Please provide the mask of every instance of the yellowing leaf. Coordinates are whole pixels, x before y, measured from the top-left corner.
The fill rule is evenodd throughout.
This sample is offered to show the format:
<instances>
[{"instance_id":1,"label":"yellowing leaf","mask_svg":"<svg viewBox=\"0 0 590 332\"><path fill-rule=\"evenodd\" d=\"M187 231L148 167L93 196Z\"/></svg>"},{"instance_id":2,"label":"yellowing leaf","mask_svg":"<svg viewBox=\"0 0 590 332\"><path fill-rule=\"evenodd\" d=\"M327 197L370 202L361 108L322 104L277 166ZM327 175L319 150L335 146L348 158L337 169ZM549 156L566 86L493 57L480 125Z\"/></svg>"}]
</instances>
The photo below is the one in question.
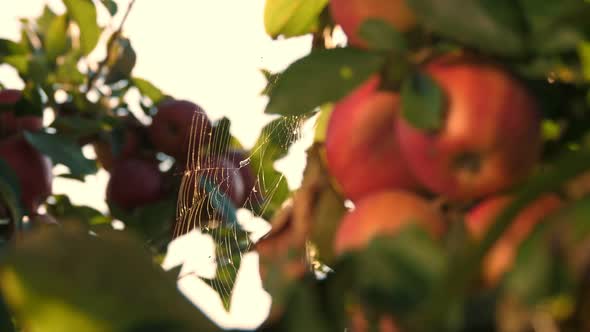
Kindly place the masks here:
<instances>
[{"instance_id":1,"label":"yellowing leaf","mask_svg":"<svg viewBox=\"0 0 590 332\"><path fill-rule=\"evenodd\" d=\"M264 15L264 20L266 32L272 37L275 38L281 35L288 37L293 37L303 35L312 32L317 28L320 14L327 4L329 0L267 0Z\"/></svg>"}]
</instances>

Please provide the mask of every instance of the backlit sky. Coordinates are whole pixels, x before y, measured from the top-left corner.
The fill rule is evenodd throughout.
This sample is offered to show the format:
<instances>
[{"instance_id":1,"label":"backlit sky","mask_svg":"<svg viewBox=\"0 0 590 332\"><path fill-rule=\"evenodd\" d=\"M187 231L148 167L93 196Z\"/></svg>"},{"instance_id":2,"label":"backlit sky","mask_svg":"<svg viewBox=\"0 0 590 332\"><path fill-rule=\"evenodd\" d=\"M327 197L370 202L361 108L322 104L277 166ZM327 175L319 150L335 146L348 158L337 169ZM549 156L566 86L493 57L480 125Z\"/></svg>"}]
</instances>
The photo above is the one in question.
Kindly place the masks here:
<instances>
[{"instance_id":1,"label":"backlit sky","mask_svg":"<svg viewBox=\"0 0 590 332\"><path fill-rule=\"evenodd\" d=\"M167 0L163 1L137 1L124 29L138 55L134 75L150 80L167 93L177 98L188 99L202 106L213 120L227 115L232 121L232 132L246 146L253 144L261 128L269 119L263 112L266 100L258 94L266 83L259 69L265 68L274 72L283 69L290 63L308 53L310 46L310 37L305 37L273 42L264 32L263 21L264 0ZM209 304L208 314L227 326L254 326L260 322L268 302L261 291L257 271L257 257L247 255L241 272L244 282L243 291L234 304L235 310L227 314L220 309L218 301L202 282L186 279L180 287L197 298L200 304ZM19 36L19 17L37 17L41 12L44 4L48 3L56 12L64 11L60 0L0 0L0 37L16 40ZM108 176L104 171L95 176L88 176L85 184L76 181L61 179L54 180L54 193L68 193L74 203L89 205L105 211L104 190ZM279 163L286 174L291 187L297 186L301 177L304 141L289 160ZM8 87L19 88L23 86L14 71L5 66L0 66L0 81ZM109 15L99 4L99 20L103 25L109 23ZM92 55L93 60L100 60L104 55L104 47L99 46ZM119 0L119 12L123 13L129 0ZM191 257L194 262L204 258Z\"/></svg>"}]
</instances>

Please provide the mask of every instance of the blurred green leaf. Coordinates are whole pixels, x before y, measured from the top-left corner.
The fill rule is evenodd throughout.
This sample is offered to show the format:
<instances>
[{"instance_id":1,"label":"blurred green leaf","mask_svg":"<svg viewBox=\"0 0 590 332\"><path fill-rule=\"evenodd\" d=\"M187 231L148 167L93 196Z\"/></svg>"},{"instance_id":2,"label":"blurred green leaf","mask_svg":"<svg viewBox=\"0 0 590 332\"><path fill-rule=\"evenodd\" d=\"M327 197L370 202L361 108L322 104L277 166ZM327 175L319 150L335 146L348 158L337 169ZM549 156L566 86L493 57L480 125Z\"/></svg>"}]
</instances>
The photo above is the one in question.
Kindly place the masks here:
<instances>
[{"instance_id":1,"label":"blurred green leaf","mask_svg":"<svg viewBox=\"0 0 590 332\"><path fill-rule=\"evenodd\" d=\"M14 324L12 320L12 317L8 310L8 309L2 296L0 296L0 331L2 331L11 332L16 331Z\"/></svg>"},{"instance_id":2,"label":"blurred green leaf","mask_svg":"<svg viewBox=\"0 0 590 332\"><path fill-rule=\"evenodd\" d=\"M405 52L407 48L406 42L402 34L394 28L391 24L379 19L368 19L362 23L359 29L359 34L362 39L366 41L371 49L390 51Z\"/></svg>"},{"instance_id":3,"label":"blurred green leaf","mask_svg":"<svg viewBox=\"0 0 590 332\"><path fill-rule=\"evenodd\" d=\"M325 103L339 100L379 70L384 63L385 58L377 54L351 48L339 48L316 51L290 65L278 78L270 93L270 99L264 113L286 115L299 115L311 112L315 108Z\"/></svg>"},{"instance_id":4,"label":"blurred green leaf","mask_svg":"<svg viewBox=\"0 0 590 332\"><path fill-rule=\"evenodd\" d=\"M101 31L97 23L97 15L95 6L92 0L63 0L68 12L71 17L77 24L80 30L80 39L81 49L84 55L89 54L95 47L100 37Z\"/></svg>"},{"instance_id":5,"label":"blurred green leaf","mask_svg":"<svg viewBox=\"0 0 590 332\"><path fill-rule=\"evenodd\" d=\"M55 78L56 82L63 84L80 85L85 82L86 76L81 73L77 67L80 56L79 51L71 51L62 57L63 61L55 70Z\"/></svg>"},{"instance_id":6,"label":"blurred green leaf","mask_svg":"<svg viewBox=\"0 0 590 332\"><path fill-rule=\"evenodd\" d=\"M25 138L38 150L49 157L56 164L62 164L68 167L72 176L82 180L84 176L96 173L98 171L95 161L85 158L80 147L77 143L64 137L58 135L41 132L32 133L30 132L25 132Z\"/></svg>"},{"instance_id":7,"label":"blurred green leaf","mask_svg":"<svg viewBox=\"0 0 590 332\"><path fill-rule=\"evenodd\" d=\"M512 269L507 275L503 283L505 292L515 296L528 305L534 306L539 304L550 297L572 290L573 280L573 276L569 275L565 257L562 256L551 243L551 229L550 225L541 223L529 237L519 246L517 256Z\"/></svg>"},{"instance_id":8,"label":"blurred green leaf","mask_svg":"<svg viewBox=\"0 0 590 332\"><path fill-rule=\"evenodd\" d=\"M23 116L27 115L42 116L43 112L43 104L41 92L38 86L34 84L28 84L22 92L22 96L15 105L15 112L16 116Z\"/></svg>"},{"instance_id":9,"label":"blurred green leaf","mask_svg":"<svg viewBox=\"0 0 590 332\"><path fill-rule=\"evenodd\" d=\"M101 0L101 3L106 7L110 14L112 16L116 15L117 11L118 11L118 7L116 2L112 0Z\"/></svg>"},{"instance_id":10,"label":"blurred green leaf","mask_svg":"<svg viewBox=\"0 0 590 332\"><path fill-rule=\"evenodd\" d=\"M54 18L47 31L47 34L44 41L46 54L48 59L52 61L58 56L66 52L68 47L67 36L67 24L68 24L66 15L62 15Z\"/></svg>"},{"instance_id":11,"label":"blurred green leaf","mask_svg":"<svg viewBox=\"0 0 590 332\"><path fill-rule=\"evenodd\" d=\"M146 80L141 78L134 77L130 80L132 80L133 84L138 88L141 94L146 96L152 101L155 106L165 98L163 92L150 82Z\"/></svg>"},{"instance_id":12,"label":"blurred green leaf","mask_svg":"<svg viewBox=\"0 0 590 332\"><path fill-rule=\"evenodd\" d=\"M129 79L136 62L136 54L129 39L120 37L121 36L116 35L116 39L113 43L109 43L111 45L107 59L107 66L109 70L105 78L105 84L111 84L124 79Z\"/></svg>"},{"instance_id":13,"label":"blurred green leaf","mask_svg":"<svg viewBox=\"0 0 590 332\"><path fill-rule=\"evenodd\" d=\"M443 120L445 101L444 93L435 81L428 75L420 72L416 72L403 82L401 91L402 99L402 115L406 121L416 128L427 131L434 131L439 129L443 125Z\"/></svg>"},{"instance_id":14,"label":"blurred green leaf","mask_svg":"<svg viewBox=\"0 0 590 332\"><path fill-rule=\"evenodd\" d=\"M51 9L48 5L45 5L42 14L37 18L36 23L37 29L40 35L44 37L47 32L57 16Z\"/></svg>"},{"instance_id":15,"label":"blurred green leaf","mask_svg":"<svg viewBox=\"0 0 590 332\"><path fill-rule=\"evenodd\" d=\"M21 55L26 53L26 49L24 47L17 43L13 41L6 39L4 39L0 38L0 62L3 62L5 57L15 55Z\"/></svg>"},{"instance_id":16,"label":"blurred green leaf","mask_svg":"<svg viewBox=\"0 0 590 332\"><path fill-rule=\"evenodd\" d=\"M57 129L59 134L67 135L72 138L77 139L91 135L97 134L102 131L103 127L102 123L95 119L85 118L79 115L75 115L71 116L62 116L58 117L51 123L50 127Z\"/></svg>"},{"instance_id":17,"label":"blurred green leaf","mask_svg":"<svg viewBox=\"0 0 590 332\"><path fill-rule=\"evenodd\" d=\"M3 260L0 286L9 306L15 313L17 318L25 326L39 331L86 332L123 332L154 321L177 322L189 331L220 331L217 327L206 318L180 294L173 280L159 267L154 264L150 255L138 241L129 237L129 233L117 231L103 232L100 237L92 236L82 230L70 228L53 228L32 233L17 244Z\"/></svg>"},{"instance_id":18,"label":"blurred green leaf","mask_svg":"<svg viewBox=\"0 0 590 332\"><path fill-rule=\"evenodd\" d=\"M68 196L64 195L54 195L51 200L47 203L47 212L61 222L75 221L81 224L86 224L90 226L110 223L111 219L95 209L87 206L80 206L72 204Z\"/></svg>"},{"instance_id":19,"label":"blurred green leaf","mask_svg":"<svg viewBox=\"0 0 590 332\"><path fill-rule=\"evenodd\" d=\"M26 75L27 80L33 81L38 84L44 84L50 72L48 60L43 54L34 54L28 59L28 63Z\"/></svg>"},{"instance_id":20,"label":"blurred green leaf","mask_svg":"<svg viewBox=\"0 0 590 332\"><path fill-rule=\"evenodd\" d=\"M496 0L492 1L486 0L469 1L457 0L407 0L408 5L412 8L421 23L441 35L490 53L507 56L521 56L526 50L524 30L524 23L516 0Z\"/></svg>"},{"instance_id":21,"label":"blurred green leaf","mask_svg":"<svg viewBox=\"0 0 590 332\"><path fill-rule=\"evenodd\" d=\"M267 0L265 5L264 18L265 30L273 39L281 35L288 37L293 37L313 32L318 26L319 16L330 0Z\"/></svg>"},{"instance_id":22,"label":"blurred green leaf","mask_svg":"<svg viewBox=\"0 0 590 332\"><path fill-rule=\"evenodd\" d=\"M8 55L1 58L2 62L7 64L15 68L21 77L26 77L26 76L28 72L29 60L29 56L27 55Z\"/></svg>"},{"instance_id":23,"label":"blurred green leaf","mask_svg":"<svg viewBox=\"0 0 590 332\"><path fill-rule=\"evenodd\" d=\"M446 272L447 262L444 250L418 225L413 224L403 228L394 238L382 236L374 239L365 250L358 253L356 270L358 274L356 283L363 298L375 307L389 310L402 315L416 309L423 301L431 296L442 280Z\"/></svg>"},{"instance_id":24,"label":"blurred green leaf","mask_svg":"<svg viewBox=\"0 0 590 332\"><path fill-rule=\"evenodd\" d=\"M578 45L578 51L582 65L582 70L585 80L590 81L590 42L583 42Z\"/></svg>"},{"instance_id":25,"label":"blurred green leaf","mask_svg":"<svg viewBox=\"0 0 590 332\"><path fill-rule=\"evenodd\" d=\"M558 2L538 0L519 0L518 2L521 7L521 11L526 19L531 47L537 52L543 54L555 54L575 50L579 43L590 38L590 22L588 18L590 14L590 4L588 1L570 0L563 0Z\"/></svg>"}]
</instances>

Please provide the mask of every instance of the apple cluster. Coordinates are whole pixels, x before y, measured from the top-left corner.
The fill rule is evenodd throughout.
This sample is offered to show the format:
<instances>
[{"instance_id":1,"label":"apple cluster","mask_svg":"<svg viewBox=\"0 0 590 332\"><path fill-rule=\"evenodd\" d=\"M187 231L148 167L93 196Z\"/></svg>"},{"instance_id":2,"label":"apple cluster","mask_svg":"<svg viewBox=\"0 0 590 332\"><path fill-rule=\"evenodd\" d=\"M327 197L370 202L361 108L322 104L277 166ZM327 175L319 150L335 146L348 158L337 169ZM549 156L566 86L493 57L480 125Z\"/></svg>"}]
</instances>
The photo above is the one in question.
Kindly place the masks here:
<instances>
[{"instance_id":1,"label":"apple cluster","mask_svg":"<svg viewBox=\"0 0 590 332\"><path fill-rule=\"evenodd\" d=\"M404 225L415 223L422 227L434 238L441 238L450 222L464 222L475 242L481 238L512 198L510 191L532 174L542 153L541 116L535 97L519 79L503 66L471 55L459 54L441 54L420 64L418 70L436 83L444 95L440 125L437 129L419 127L405 116L400 92L387 87L381 75L372 76L347 96L335 104L327 128L325 144L325 161L335 186L345 198L353 202L355 207L343 217L335 236L334 253L339 254L364 248L377 236L395 236ZM358 33L361 22L371 18L384 20L400 31L408 31L415 21L404 1L352 0L331 0L330 7L333 18L343 29L353 47L366 48L366 44ZM547 194L520 212L505 235L495 245L483 263L482 279L489 284L495 284L511 266L518 246L528 235L536 223L563 204L557 195ZM441 207L440 201L460 212L461 218L452 218Z\"/></svg>"},{"instance_id":2,"label":"apple cluster","mask_svg":"<svg viewBox=\"0 0 590 332\"><path fill-rule=\"evenodd\" d=\"M215 145L219 144L214 137L215 128L206 113L199 105L186 100L168 99L157 105L157 113L153 116L152 123L148 126L144 126L136 121L127 121L126 126L124 143L119 153L114 156L110 146L98 143L94 146L99 160L105 169L110 171L111 175L107 188L107 201L121 208L129 210L155 202L166 196L167 180L166 173L161 170L155 152L161 152L174 158L176 163L172 169L173 175L182 175L192 171L197 179L204 177L210 181L236 206L242 206L247 199L251 189L255 186L256 178L250 166L241 167L240 162L246 158L246 151L232 149L219 152ZM190 193L186 193L191 201L198 189L193 189ZM150 146L147 153L144 146Z\"/></svg>"}]
</instances>

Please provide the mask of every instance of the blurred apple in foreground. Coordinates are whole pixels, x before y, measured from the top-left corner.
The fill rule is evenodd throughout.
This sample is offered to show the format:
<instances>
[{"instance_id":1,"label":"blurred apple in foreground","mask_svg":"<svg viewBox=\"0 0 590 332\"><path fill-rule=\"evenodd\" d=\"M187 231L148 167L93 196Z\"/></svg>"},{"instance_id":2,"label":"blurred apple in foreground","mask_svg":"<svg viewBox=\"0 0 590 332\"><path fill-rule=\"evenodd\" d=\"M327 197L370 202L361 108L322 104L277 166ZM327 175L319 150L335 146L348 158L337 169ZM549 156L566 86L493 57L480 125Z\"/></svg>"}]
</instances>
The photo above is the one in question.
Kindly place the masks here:
<instances>
[{"instance_id":1,"label":"blurred apple in foreground","mask_svg":"<svg viewBox=\"0 0 590 332\"><path fill-rule=\"evenodd\" d=\"M446 97L446 106L443 123L439 130L431 131L422 130L414 127L404 119L398 120L398 136L402 152L413 173L423 185L434 192L455 200L468 200L478 198L501 191L517 183L529 174L539 157L541 148L540 116L535 100L525 87L504 70L494 65L456 58L443 58L433 62L426 67L426 71L441 87Z\"/></svg>"},{"instance_id":2,"label":"blurred apple in foreground","mask_svg":"<svg viewBox=\"0 0 590 332\"><path fill-rule=\"evenodd\" d=\"M489 284L495 284L512 265L516 255L518 247L523 240L527 238L535 226L548 215L554 212L561 207L562 203L558 196L554 194L547 194L536 200L521 211L516 217L509 228L497 242L488 254L483 263L483 275L484 281ZM466 226L470 233L478 240L483 238L485 234L496 220L499 215L508 205L512 199L510 196L500 196L485 200L469 212L465 217Z\"/></svg>"},{"instance_id":3,"label":"blurred apple in foreground","mask_svg":"<svg viewBox=\"0 0 590 332\"><path fill-rule=\"evenodd\" d=\"M370 241L379 236L389 236L394 237L406 224L417 223L433 236L438 237L443 233L443 216L428 202L413 193L401 191L387 191L371 195L360 201L353 210L345 215L336 233L334 248L336 254L341 254L348 251L363 249L368 245Z\"/></svg>"},{"instance_id":4,"label":"blurred apple in foreground","mask_svg":"<svg viewBox=\"0 0 590 332\"><path fill-rule=\"evenodd\" d=\"M157 150L165 153L179 160L186 160L189 153L189 145L192 150L191 153L198 153L198 148L208 142L211 129L211 123L204 110L199 106L189 101L171 99L160 103L157 107L158 110L149 129L150 137Z\"/></svg>"},{"instance_id":5,"label":"blurred apple in foreground","mask_svg":"<svg viewBox=\"0 0 590 332\"><path fill-rule=\"evenodd\" d=\"M373 77L347 97L335 105L328 124L325 146L328 170L335 179L344 195L353 201L357 201L374 192L390 189L405 189L410 190L418 186L402 158L395 130L395 123L399 109L399 95L390 92L378 91L379 77Z\"/></svg>"},{"instance_id":6,"label":"blurred apple in foreground","mask_svg":"<svg viewBox=\"0 0 590 332\"><path fill-rule=\"evenodd\" d=\"M52 192L52 180L53 180L51 160L42 154L30 145L22 135L16 135L0 141L0 159L10 166L18 178L21 192L21 202L28 212L34 214L38 208Z\"/></svg>"},{"instance_id":7,"label":"blurred apple in foreground","mask_svg":"<svg viewBox=\"0 0 590 332\"><path fill-rule=\"evenodd\" d=\"M41 117L33 116L22 116L17 117L15 114L15 108L14 106L22 96L21 90L8 89L0 91L0 105L3 109L0 112L0 136L4 137L21 132L25 130L30 131L39 131L43 126Z\"/></svg>"},{"instance_id":8,"label":"blurred apple in foreground","mask_svg":"<svg viewBox=\"0 0 590 332\"><path fill-rule=\"evenodd\" d=\"M351 45L359 47L367 47L366 43L359 34L359 30L363 22L369 19L377 19L385 21L401 32L407 31L414 27L416 22L414 15L404 0L330 0L330 8L332 16L335 22L340 25L346 34Z\"/></svg>"}]
</instances>

